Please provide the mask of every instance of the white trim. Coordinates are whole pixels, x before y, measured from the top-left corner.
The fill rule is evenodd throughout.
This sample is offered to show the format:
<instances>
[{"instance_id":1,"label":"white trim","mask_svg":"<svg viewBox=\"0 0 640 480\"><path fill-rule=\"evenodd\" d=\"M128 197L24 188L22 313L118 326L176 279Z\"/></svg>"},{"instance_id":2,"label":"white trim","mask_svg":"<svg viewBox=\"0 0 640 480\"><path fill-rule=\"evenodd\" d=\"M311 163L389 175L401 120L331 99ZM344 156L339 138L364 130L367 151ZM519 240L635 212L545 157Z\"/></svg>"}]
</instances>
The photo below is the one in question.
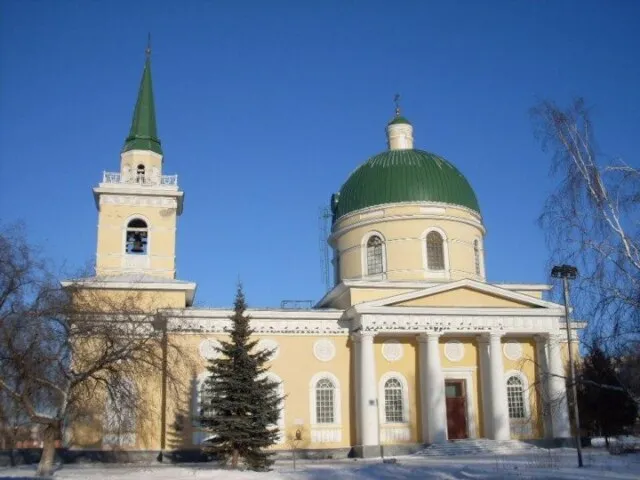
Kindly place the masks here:
<instances>
[{"instance_id":1,"label":"white trim","mask_svg":"<svg viewBox=\"0 0 640 480\"><path fill-rule=\"evenodd\" d=\"M391 371L384 374L380 377L378 388L378 414L381 427L389 426L390 427L394 427L407 425L410 421L409 408L409 392L408 383L405 377L399 372ZM403 422L386 422L385 383L391 379L396 379L400 382L402 390L402 412Z\"/></svg>"},{"instance_id":2,"label":"white trim","mask_svg":"<svg viewBox=\"0 0 640 480\"><path fill-rule=\"evenodd\" d=\"M476 391L473 382L473 374L477 369L477 367L448 367L442 369L445 382L446 384L446 380L462 380L465 382L466 414L467 433L469 439L473 439L477 438L477 424L478 426L476 415L474 394Z\"/></svg>"},{"instance_id":3,"label":"white trim","mask_svg":"<svg viewBox=\"0 0 640 480\"><path fill-rule=\"evenodd\" d=\"M450 270L448 238L446 233L441 227L432 226L423 231L420 237L422 248L422 262L424 273L424 277L427 279L449 279L451 274ZM444 265L444 270L432 270L428 267L427 235L432 232L437 232L442 238L442 242Z\"/></svg>"},{"instance_id":4,"label":"white trim","mask_svg":"<svg viewBox=\"0 0 640 480\"><path fill-rule=\"evenodd\" d=\"M361 268L362 276L371 279L377 279L382 280L386 279L387 273L387 249L386 247L387 241L384 235L379 231L375 230L371 230L362 237L360 246L361 252ZM368 242L370 238L375 236L379 237L382 243L382 272L378 274L369 274L368 269Z\"/></svg>"},{"instance_id":5,"label":"white trim","mask_svg":"<svg viewBox=\"0 0 640 480\"><path fill-rule=\"evenodd\" d=\"M311 379L309 383L310 418L310 423L312 428L321 428L325 427L330 428L341 428L342 423L341 412L341 394L340 383L337 377L333 374L327 371L323 371L315 374ZM316 386L319 381L326 378L334 384L334 423L317 423L316 398Z\"/></svg>"}]
</instances>

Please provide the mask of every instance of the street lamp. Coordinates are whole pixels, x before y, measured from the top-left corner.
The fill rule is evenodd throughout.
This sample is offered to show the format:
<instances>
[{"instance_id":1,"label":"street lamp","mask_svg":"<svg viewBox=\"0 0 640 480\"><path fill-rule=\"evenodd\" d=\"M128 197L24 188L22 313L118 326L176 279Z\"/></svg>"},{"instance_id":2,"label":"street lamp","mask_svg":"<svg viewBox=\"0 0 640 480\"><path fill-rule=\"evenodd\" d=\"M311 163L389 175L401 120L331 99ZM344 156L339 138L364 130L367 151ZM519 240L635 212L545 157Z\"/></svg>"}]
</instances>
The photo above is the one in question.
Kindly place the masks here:
<instances>
[{"instance_id":1,"label":"street lamp","mask_svg":"<svg viewBox=\"0 0 640 480\"><path fill-rule=\"evenodd\" d=\"M151 322L154 330L162 333L161 347L162 349L162 374L161 407L161 447L160 452L157 458L159 462L163 462L163 454L165 449L166 437L166 395L167 373L167 326L168 322L166 317L160 315Z\"/></svg>"},{"instance_id":2,"label":"street lamp","mask_svg":"<svg viewBox=\"0 0 640 480\"><path fill-rule=\"evenodd\" d=\"M575 366L573 361L571 332L569 316L570 316L569 291L569 280L573 280L577 278L578 272L576 267L568 265L561 265L552 267L551 276L554 278L562 278L563 282L565 311L565 318L568 346L568 352L570 368L570 382L572 387L573 403L573 409L575 424L578 461L578 466L583 468L579 414L575 370Z\"/></svg>"}]
</instances>

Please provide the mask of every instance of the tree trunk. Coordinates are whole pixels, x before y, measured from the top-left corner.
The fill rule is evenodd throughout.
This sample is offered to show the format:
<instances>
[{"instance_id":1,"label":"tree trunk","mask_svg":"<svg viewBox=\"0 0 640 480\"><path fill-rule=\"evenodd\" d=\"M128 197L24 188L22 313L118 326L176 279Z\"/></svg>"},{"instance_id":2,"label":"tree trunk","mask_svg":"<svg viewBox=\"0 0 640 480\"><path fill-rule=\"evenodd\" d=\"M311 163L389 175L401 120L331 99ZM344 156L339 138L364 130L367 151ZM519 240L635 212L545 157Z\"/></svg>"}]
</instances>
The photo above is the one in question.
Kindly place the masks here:
<instances>
[{"instance_id":1,"label":"tree trunk","mask_svg":"<svg viewBox=\"0 0 640 480\"><path fill-rule=\"evenodd\" d=\"M232 467L233 469L237 469L239 460L239 453L238 449L233 449L232 454Z\"/></svg>"},{"instance_id":2,"label":"tree trunk","mask_svg":"<svg viewBox=\"0 0 640 480\"><path fill-rule=\"evenodd\" d=\"M43 449L36 475L39 476L51 476L53 473L55 454L56 441L60 436L60 422L55 422L45 427L43 438Z\"/></svg>"}]
</instances>

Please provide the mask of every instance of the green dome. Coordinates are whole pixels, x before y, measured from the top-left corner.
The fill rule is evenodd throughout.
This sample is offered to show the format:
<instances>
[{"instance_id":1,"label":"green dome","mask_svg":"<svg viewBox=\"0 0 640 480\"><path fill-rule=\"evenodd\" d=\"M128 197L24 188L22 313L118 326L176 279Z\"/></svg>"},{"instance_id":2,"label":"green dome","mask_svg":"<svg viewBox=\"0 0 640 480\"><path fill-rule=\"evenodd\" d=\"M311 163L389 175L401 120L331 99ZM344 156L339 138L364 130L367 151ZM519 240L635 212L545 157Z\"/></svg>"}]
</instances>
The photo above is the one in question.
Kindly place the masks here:
<instances>
[{"instance_id":1,"label":"green dome","mask_svg":"<svg viewBox=\"0 0 640 480\"><path fill-rule=\"evenodd\" d=\"M332 198L332 208L334 221L356 210L389 203L426 201L453 204L469 208L479 213L480 211L476 195L465 177L450 163L438 155L415 149L401 149L386 151L372 157L354 171L343 185L339 193Z\"/></svg>"},{"instance_id":2,"label":"green dome","mask_svg":"<svg viewBox=\"0 0 640 480\"><path fill-rule=\"evenodd\" d=\"M396 115L388 124L388 125L401 124L406 124L411 125L411 123L409 120L402 116Z\"/></svg>"}]
</instances>

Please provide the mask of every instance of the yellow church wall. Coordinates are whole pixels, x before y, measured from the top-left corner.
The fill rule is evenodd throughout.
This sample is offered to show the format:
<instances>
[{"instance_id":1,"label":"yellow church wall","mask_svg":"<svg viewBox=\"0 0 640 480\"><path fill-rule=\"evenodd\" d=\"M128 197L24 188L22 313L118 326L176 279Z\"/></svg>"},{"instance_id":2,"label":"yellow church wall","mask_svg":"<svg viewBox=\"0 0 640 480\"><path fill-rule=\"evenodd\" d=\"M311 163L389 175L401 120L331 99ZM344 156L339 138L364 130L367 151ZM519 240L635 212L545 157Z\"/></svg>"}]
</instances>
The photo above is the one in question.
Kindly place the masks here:
<instances>
[{"instance_id":1,"label":"yellow church wall","mask_svg":"<svg viewBox=\"0 0 640 480\"><path fill-rule=\"evenodd\" d=\"M427 226L438 228L445 232L448 252L447 256L449 264L449 278L453 280L464 278L483 279L483 265L479 276L475 272L475 257L473 245L474 240L478 239L483 253L483 230L479 224L467 223L468 219L458 215L454 218L436 217L427 224L420 218L410 218L412 207L399 207L395 212L400 215L404 210L403 219L395 220L386 220L386 216L374 219L372 223L360 226L354 224L346 230L341 223L335 224L332 244L340 253L340 274L342 279L365 278L363 260L363 239L373 232L378 232L384 237L386 252L386 271L384 277L388 280L404 280L409 281L429 279L442 280L440 273L428 272L425 267L423 239ZM484 260L481 253L481 266ZM379 274L371 277L378 278Z\"/></svg>"},{"instance_id":2,"label":"yellow church wall","mask_svg":"<svg viewBox=\"0 0 640 480\"><path fill-rule=\"evenodd\" d=\"M479 292L466 288L460 288L451 290L406 301L393 304L396 306L419 306L442 307L494 307L517 308L530 308L530 306L483 292Z\"/></svg>"},{"instance_id":3,"label":"yellow church wall","mask_svg":"<svg viewBox=\"0 0 640 480\"><path fill-rule=\"evenodd\" d=\"M86 304L87 308L93 310L98 309L107 311L128 309L138 311L151 313L158 309L169 308L184 308L186 304L186 296L184 291L142 290L137 290L133 287L130 289L80 289L74 293L74 302L78 305Z\"/></svg>"},{"instance_id":4,"label":"yellow church wall","mask_svg":"<svg viewBox=\"0 0 640 480\"><path fill-rule=\"evenodd\" d=\"M278 376L282 381L286 397L284 401L284 431L285 439L294 436L297 429L303 431L303 438L298 447L316 449L350 447L355 441L355 427L349 422L353 415L354 384L352 380L350 340L345 336L328 336L330 337L283 335L263 336L255 335L254 340L270 339L277 342L279 347L277 356L270 363L270 372ZM311 381L313 376L321 372L329 372L337 378L340 384L341 442L315 443L311 441L312 420L311 415ZM177 402L174 408L180 414L184 415L185 410L192 411L195 406L193 402L195 380L206 373L207 361L200 356L199 351L200 343L204 340L228 340L228 335L209 335L181 334L176 339L193 360L193 371L187 375L191 380L189 388L183 392L183 398L191 398L188 402ZM314 342L324 338L331 340L335 347L335 357L328 362L318 361L313 352ZM192 425L184 425L183 430L184 441L182 447L191 448L197 447L191 443L192 433L200 430ZM285 441L274 446L274 449L290 449L290 445ZM170 427L174 412L166 417ZM338 428L335 426L327 426L326 428ZM318 430L324 426L317 426Z\"/></svg>"}]
</instances>

